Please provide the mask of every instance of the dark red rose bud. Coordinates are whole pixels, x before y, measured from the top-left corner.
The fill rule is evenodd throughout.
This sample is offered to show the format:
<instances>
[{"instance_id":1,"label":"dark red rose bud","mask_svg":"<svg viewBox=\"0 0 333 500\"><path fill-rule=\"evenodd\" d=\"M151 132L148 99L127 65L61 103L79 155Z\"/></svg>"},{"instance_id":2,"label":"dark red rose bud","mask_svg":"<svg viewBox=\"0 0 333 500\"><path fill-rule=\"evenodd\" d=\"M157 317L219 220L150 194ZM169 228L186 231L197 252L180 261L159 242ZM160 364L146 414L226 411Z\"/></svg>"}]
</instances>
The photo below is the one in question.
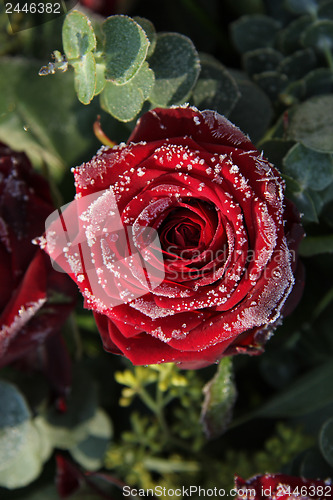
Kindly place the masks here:
<instances>
[{"instance_id":1,"label":"dark red rose bud","mask_svg":"<svg viewBox=\"0 0 333 500\"><path fill-rule=\"evenodd\" d=\"M235 480L235 488L238 493L237 497L233 497L239 500L328 500L333 498L333 486L331 480L324 481L320 480L312 480L280 474L266 474L256 476L246 481L238 477Z\"/></svg>"},{"instance_id":2,"label":"dark red rose bud","mask_svg":"<svg viewBox=\"0 0 333 500\"><path fill-rule=\"evenodd\" d=\"M284 183L278 171L262 155L242 132L225 118L212 111L200 111L190 107L176 107L169 109L154 109L141 117L127 143L112 148L102 147L92 160L74 169L77 198L63 213L61 220L51 222L47 236L46 250L77 283L85 299L85 306L92 309L106 350L127 356L134 364L176 362L187 368L198 368L214 363L226 355L241 353L258 354L286 312L290 312L299 299L303 285L303 278L297 255L297 247L304 234L296 208L284 196Z\"/></svg>"},{"instance_id":3,"label":"dark red rose bud","mask_svg":"<svg viewBox=\"0 0 333 500\"><path fill-rule=\"evenodd\" d=\"M0 367L28 356L36 357L38 347L43 345L48 337L57 333L74 306L76 292L74 284L63 274L58 273L52 268L50 260L40 248L32 243L33 239L43 234L45 227L45 219L54 209L51 199L48 184L42 176L35 172L25 154L14 152L4 144L0 144L0 268L1 272L0 289Z\"/></svg>"}]
</instances>

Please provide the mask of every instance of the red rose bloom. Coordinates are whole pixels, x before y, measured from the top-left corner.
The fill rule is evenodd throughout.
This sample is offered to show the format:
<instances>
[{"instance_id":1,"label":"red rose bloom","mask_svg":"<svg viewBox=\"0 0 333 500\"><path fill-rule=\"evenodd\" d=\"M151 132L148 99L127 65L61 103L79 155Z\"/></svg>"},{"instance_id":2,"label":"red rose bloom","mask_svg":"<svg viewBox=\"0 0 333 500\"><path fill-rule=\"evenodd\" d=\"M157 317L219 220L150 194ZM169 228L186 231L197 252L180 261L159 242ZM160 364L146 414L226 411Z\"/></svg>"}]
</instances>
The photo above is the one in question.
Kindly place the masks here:
<instances>
[{"instance_id":1,"label":"red rose bloom","mask_svg":"<svg viewBox=\"0 0 333 500\"><path fill-rule=\"evenodd\" d=\"M77 220L76 239L63 258L62 265L78 284L85 299L85 305L93 310L106 350L127 356L134 364L177 362L188 368L198 368L212 363L224 356L239 352L258 353L281 317L289 296L288 310L298 301L302 282L295 251L303 234L296 209L284 196L284 184L278 172L254 147L248 138L225 118L212 111L200 111L189 107L176 107L169 109L155 109L145 114L139 121L127 143L110 149L103 147L91 161L74 170L77 194L76 204L70 210L67 221ZM65 239L57 241L57 227L53 228L47 252L59 262ZM134 261L120 264L129 238ZM120 238L120 224L109 214L117 212L128 235ZM159 235L159 246L152 235L149 245L145 239L149 231ZM136 250L145 264L140 270L134 254ZM84 264L79 262L84 254Z\"/></svg>"},{"instance_id":2,"label":"red rose bloom","mask_svg":"<svg viewBox=\"0 0 333 500\"><path fill-rule=\"evenodd\" d=\"M0 267L1 271L0 290L0 368L23 357L35 354L37 346L41 345L51 335L57 332L74 306L75 286L66 276L53 270L49 258L31 241L45 231L45 219L54 209L46 181L33 170L29 161L25 154L15 153L6 146L0 143ZM58 357L59 342L55 343L52 339L53 357Z\"/></svg>"},{"instance_id":3,"label":"red rose bloom","mask_svg":"<svg viewBox=\"0 0 333 500\"><path fill-rule=\"evenodd\" d=\"M320 480L312 480L280 474L267 474L256 476L246 481L236 476L235 486L238 493L237 500L324 500L333 498L333 486L331 480L324 481Z\"/></svg>"}]
</instances>

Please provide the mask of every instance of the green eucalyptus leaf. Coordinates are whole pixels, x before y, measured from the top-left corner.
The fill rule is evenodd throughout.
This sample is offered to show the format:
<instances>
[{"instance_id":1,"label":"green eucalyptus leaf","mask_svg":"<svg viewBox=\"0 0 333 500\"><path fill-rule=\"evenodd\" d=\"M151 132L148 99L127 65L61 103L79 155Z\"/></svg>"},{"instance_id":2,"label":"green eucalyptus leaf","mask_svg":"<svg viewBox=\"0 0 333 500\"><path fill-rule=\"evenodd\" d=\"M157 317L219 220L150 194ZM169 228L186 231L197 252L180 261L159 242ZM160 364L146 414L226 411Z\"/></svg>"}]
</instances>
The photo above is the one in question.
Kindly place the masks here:
<instances>
[{"instance_id":1,"label":"green eucalyptus leaf","mask_svg":"<svg viewBox=\"0 0 333 500\"><path fill-rule=\"evenodd\" d=\"M19 449L23 446L28 430L31 413L21 393L17 390L15 386L4 381L0 381L0 397L2 409L0 413L0 470L6 468L8 462L15 460Z\"/></svg>"},{"instance_id":2,"label":"green eucalyptus leaf","mask_svg":"<svg viewBox=\"0 0 333 500\"><path fill-rule=\"evenodd\" d=\"M24 398L14 385L4 381L0 381L0 398L1 402L0 423L0 486L12 489L25 486L37 478L41 471L44 460L49 457L50 449L48 442L44 441L45 435L41 436L37 428L31 420L31 413Z\"/></svg>"},{"instance_id":3,"label":"green eucalyptus leaf","mask_svg":"<svg viewBox=\"0 0 333 500\"><path fill-rule=\"evenodd\" d=\"M80 368L76 368L73 375L73 379L71 393L68 399L66 412L60 413L51 407L46 416L46 421L49 426L60 429L64 428L70 430L75 428L79 425L89 420L94 416L97 406L97 393L95 384L87 372Z\"/></svg>"},{"instance_id":4,"label":"green eucalyptus leaf","mask_svg":"<svg viewBox=\"0 0 333 500\"><path fill-rule=\"evenodd\" d=\"M88 53L82 56L79 61L73 63L74 71L75 71L74 84L77 95L80 102L86 105L90 103L93 98L95 94L96 82L96 65L94 56L92 52L88 52Z\"/></svg>"},{"instance_id":5,"label":"green eucalyptus leaf","mask_svg":"<svg viewBox=\"0 0 333 500\"><path fill-rule=\"evenodd\" d=\"M63 38L63 45L64 51L68 60L78 59L96 48L96 38L90 21L84 13L77 11L71 11L66 17L63 26L62 36Z\"/></svg>"},{"instance_id":6,"label":"green eucalyptus leaf","mask_svg":"<svg viewBox=\"0 0 333 500\"><path fill-rule=\"evenodd\" d=\"M322 210L325 204L325 202L323 198L323 194L325 190L317 191L319 190L313 190L312 188L308 188L307 192L308 192L312 200L315 207L316 213L319 215L321 215Z\"/></svg>"},{"instance_id":7,"label":"green eucalyptus leaf","mask_svg":"<svg viewBox=\"0 0 333 500\"><path fill-rule=\"evenodd\" d=\"M112 433L112 428L110 420L107 414L103 410L98 409L94 417L90 421L87 430L87 435L84 440L81 441L71 448L70 452L73 457L82 467L91 471L96 470L102 467L105 454L107 450Z\"/></svg>"},{"instance_id":8,"label":"green eucalyptus leaf","mask_svg":"<svg viewBox=\"0 0 333 500\"><path fill-rule=\"evenodd\" d=\"M149 99L155 106L168 106L175 104L183 103L185 99L193 88L199 75L200 69L200 65L199 56L191 40L186 36L176 33L163 33L157 35L157 41L155 50L149 61L150 66L155 74L155 83Z\"/></svg>"},{"instance_id":9,"label":"green eucalyptus leaf","mask_svg":"<svg viewBox=\"0 0 333 500\"><path fill-rule=\"evenodd\" d=\"M251 15L243 16L231 24L231 33L233 42L237 50L242 54L249 51L261 48L273 47L274 43L275 37L280 27L279 23L270 17L258 14L256 15Z\"/></svg>"},{"instance_id":10,"label":"green eucalyptus leaf","mask_svg":"<svg viewBox=\"0 0 333 500\"><path fill-rule=\"evenodd\" d=\"M132 79L140 69L147 55L149 45L149 41L145 32L137 22L126 16L119 15L113 16L106 19L103 24L103 30L105 37L104 54L106 67L105 74L106 79L118 85L123 85Z\"/></svg>"},{"instance_id":11,"label":"green eucalyptus leaf","mask_svg":"<svg viewBox=\"0 0 333 500\"><path fill-rule=\"evenodd\" d=\"M14 149L25 152L36 167L41 169L45 161L49 168L51 174L55 179L60 179L70 166L79 164L96 151L99 143L92 132L92 128L97 115L100 111L99 103L93 101L89 106L83 106L77 99L73 83L74 73L70 72L56 74L49 78L40 77L37 73L42 63L17 57L13 58L1 58L0 67L0 139Z\"/></svg>"},{"instance_id":12,"label":"green eucalyptus leaf","mask_svg":"<svg viewBox=\"0 0 333 500\"><path fill-rule=\"evenodd\" d=\"M333 253L333 235L327 235L325 236L308 236L302 240L299 250L300 255L305 257L309 257L315 255L327 253Z\"/></svg>"},{"instance_id":13,"label":"green eucalyptus leaf","mask_svg":"<svg viewBox=\"0 0 333 500\"><path fill-rule=\"evenodd\" d=\"M319 445L322 453L327 462L333 467L333 417L325 422L322 427L320 431L319 440Z\"/></svg>"},{"instance_id":14,"label":"green eucalyptus leaf","mask_svg":"<svg viewBox=\"0 0 333 500\"><path fill-rule=\"evenodd\" d=\"M289 138L293 139L300 142L305 146L320 152L333 153L333 95L323 95L313 97L302 103L297 107L292 115L288 132Z\"/></svg>"},{"instance_id":15,"label":"green eucalyptus leaf","mask_svg":"<svg viewBox=\"0 0 333 500\"><path fill-rule=\"evenodd\" d=\"M13 428L18 425L23 423L30 419L31 413L24 398L14 385L2 380L0 382L0 399L2 403L2 408L0 414L0 429L2 430L5 428Z\"/></svg>"},{"instance_id":16,"label":"green eucalyptus leaf","mask_svg":"<svg viewBox=\"0 0 333 500\"><path fill-rule=\"evenodd\" d=\"M234 421L233 426L239 425L249 421L255 418L287 418L303 416L322 408L333 402L333 394L331 381L333 376L333 365L331 360L324 364L311 370L299 378L259 408L249 413L237 421Z\"/></svg>"},{"instance_id":17,"label":"green eucalyptus leaf","mask_svg":"<svg viewBox=\"0 0 333 500\"><path fill-rule=\"evenodd\" d=\"M316 0L284 0L284 4L288 10L289 10L294 13L299 14L306 14L304 13L314 14L316 13L318 8L318 4Z\"/></svg>"},{"instance_id":18,"label":"green eucalyptus leaf","mask_svg":"<svg viewBox=\"0 0 333 500\"><path fill-rule=\"evenodd\" d=\"M320 479L325 480L332 475L332 469L325 460L317 447L313 447L304 452L299 466L299 470L297 471L297 475L306 478L311 479L316 478Z\"/></svg>"},{"instance_id":19,"label":"green eucalyptus leaf","mask_svg":"<svg viewBox=\"0 0 333 500\"><path fill-rule=\"evenodd\" d=\"M304 32L301 38L302 44L306 47L314 47L322 51L328 50L332 49L333 45L333 20L321 20L323 21L318 21L307 28Z\"/></svg>"},{"instance_id":20,"label":"green eucalyptus leaf","mask_svg":"<svg viewBox=\"0 0 333 500\"><path fill-rule=\"evenodd\" d=\"M333 201L333 183L331 183L327 188L323 190L320 194L323 200L324 205Z\"/></svg>"},{"instance_id":21,"label":"green eucalyptus leaf","mask_svg":"<svg viewBox=\"0 0 333 500\"><path fill-rule=\"evenodd\" d=\"M43 441L36 428L30 420L23 425L18 426L13 429L17 434L21 436L22 440L20 444L15 451L15 456L8 460L5 467L0 470L0 486L10 489L14 489L26 486L36 479L42 471L44 461L43 456L43 448L45 449L46 443ZM15 441L11 432L6 436L11 443L11 446L15 446ZM4 453L6 448L3 448L3 438L1 442L2 453Z\"/></svg>"},{"instance_id":22,"label":"green eucalyptus leaf","mask_svg":"<svg viewBox=\"0 0 333 500\"><path fill-rule=\"evenodd\" d=\"M315 95L328 94L333 92L333 72L328 68L317 68L306 75L304 79L305 89L306 95L308 98Z\"/></svg>"},{"instance_id":23,"label":"green eucalyptus leaf","mask_svg":"<svg viewBox=\"0 0 333 500\"><path fill-rule=\"evenodd\" d=\"M288 83L288 78L287 76L276 71L268 71L260 74L254 75L254 80L270 98L274 101L284 89Z\"/></svg>"},{"instance_id":24,"label":"green eucalyptus leaf","mask_svg":"<svg viewBox=\"0 0 333 500\"><path fill-rule=\"evenodd\" d=\"M301 37L303 33L308 26L312 25L313 21L312 17L309 15L305 15L288 24L280 33L279 38L278 48L283 52L287 54L291 54L296 51L304 48L301 42Z\"/></svg>"},{"instance_id":25,"label":"green eucalyptus leaf","mask_svg":"<svg viewBox=\"0 0 333 500\"><path fill-rule=\"evenodd\" d=\"M308 188L317 191L321 191L330 185L333 181L333 166L332 155L323 153L319 153L298 143L289 150L283 161L283 172L297 181L301 187L302 191Z\"/></svg>"},{"instance_id":26,"label":"green eucalyptus leaf","mask_svg":"<svg viewBox=\"0 0 333 500\"><path fill-rule=\"evenodd\" d=\"M88 373L82 369L77 367L74 372L73 381L70 397L68 399L66 412L62 413L57 412L54 408L50 408L45 415L40 417L40 425L44 428L49 440L53 447L66 450L70 450L74 448L88 437L91 427L98 411L97 406L97 393L95 384L90 378Z\"/></svg>"},{"instance_id":27,"label":"green eucalyptus leaf","mask_svg":"<svg viewBox=\"0 0 333 500\"><path fill-rule=\"evenodd\" d=\"M154 84L154 74L145 61L142 67L132 80L124 85L116 85L112 82L106 82L105 88L101 94L101 104L103 109L120 121L127 122L135 118L142 108L143 103L149 96Z\"/></svg>"},{"instance_id":28,"label":"green eucalyptus leaf","mask_svg":"<svg viewBox=\"0 0 333 500\"><path fill-rule=\"evenodd\" d=\"M147 58L148 58L153 54L154 50L155 50L157 37L155 28L152 22L149 20L145 18L137 16L136 16L132 19L140 25L145 32L147 37L148 37L150 45L149 46L147 54Z\"/></svg>"},{"instance_id":29,"label":"green eucalyptus leaf","mask_svg":"<svg viewBox=\"0 0 333 500\"><path fill-rule=\"evenodd\" d=\"M287 388L287 389L265 404L257 413L264 417L271 417L298 416L306 414L317 409L322 408L333 401L333 393L331 383L333 372L333 364L330 362L311 370L306 374L302 376Z\"/></svg>"},{"instance_id":30,"label":"green eucalyptus leaf","mask_svg":"<svg viewBox=\"0 0 333 500\"><path fill-rule=\"evenodd\" d=\"M317 14L318 19L333 19L333 0L329 0L322 2L319 6L319 8Z\"/></svg>"},{"instance_id":31,"label":"green eucalyptus leaf","mask_svg":"<svg viewBox=\"0 0 333 500\"><path fill-rule=\"evenodd\" d=\"M303 50L300 50L282 60L278 68L278 71L285 74L291 80L296 80L303 77L305 75L310 71L315 68L316 64L316 58L314 53L312 49L307 49Z\"/></svg>"},{"instance_id":32,"label":"green eucalyptus leaf","mask_svg":"<svg viewBox=\"0 0 333 500\"><path fill-rule=\"evenodd\" d=\"M205 397L202 409L201 418L207 438L215 438L225 432L231 419L232 411L237 395L237 393L233 378L233 366L231 357L225 357L219 363L216 375L205 386L203 390Z\"/></svg>"},{"instance_id":33,"label":"green eucalyptus leaf","mask_svg":"<svg viewBox=\"0 0 333 500\"><path fill-rule=\"evenodd\" d=\"M192 93L193 103L199 109L211 109L215 110L221 114L228 116L240 97L240 93L237 84L226 68L216 60L200 55L201 72Z\"/></svg>"},{"instance_id":34,"label":"green eucalyptus leaf","mask_svg":"<svg viewBox=\"0 0 333 500\"><path fill-rule=\"evenodd\" d=\"M300 184L294 179L284 174L283 176L286 181L286 197L293 201L301 214L303 215L303 221L312 222L318 223L319 208L317 207L313 198L310 194L308 190L304 190Z\"/></svg>"},{"instance_id":35,"label":"green eucalyptus leaf","mask_svg":"<svg viewBox=\"0 0 333 500\"><path fill-rule=\"evenodd\" d=\"M259 74L263 72L276 70L283 57L282 53L272 48L268 47L266 48L261 48L246 52L243 57L243 65L246 72L250 75Z\"/></svg>"},{"instance_id":36,"label":"green eucalyptus leaf","mask_svg":"<svg viewBox=\"0 0 333 500\"><path fill-rule=\"evenodd\" d=\"M243 76L243 74L235 71L231 71L232 76L234 77L237 83L241 96L228 118L239 127L242 131L250 136L251 140L255 143L262 138L268 127L273 115L273 111L271 103L266 94L253 82Z\"/></svg>"},{"instance_id":37,"label":"green eucalyptus leaf","mask_svg":"<svg viewBox=\"0 0 333 500\"><path fill-rule=\"evenodd\" d=\"M105 76L105 65L100 63L96 63L96 82L95 95L97 95L101 93L104 88L106 83Z\"/></svg>"}]
</instances>

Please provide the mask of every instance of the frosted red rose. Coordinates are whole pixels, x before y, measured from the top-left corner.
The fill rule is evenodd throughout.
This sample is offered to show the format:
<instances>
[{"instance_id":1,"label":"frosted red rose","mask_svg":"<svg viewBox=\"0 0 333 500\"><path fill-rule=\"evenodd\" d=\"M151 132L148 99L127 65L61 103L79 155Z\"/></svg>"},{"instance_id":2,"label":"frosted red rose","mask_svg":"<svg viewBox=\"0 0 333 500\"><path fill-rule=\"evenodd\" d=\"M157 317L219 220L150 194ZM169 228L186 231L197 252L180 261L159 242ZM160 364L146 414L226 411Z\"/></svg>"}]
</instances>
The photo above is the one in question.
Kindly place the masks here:
<instances>
[{"instance_id":1,"label":"frosted red rose","mask_svg":"<svg viewBox=\"0 0 333 500\"><path fill-rule=\"evenodd\" d=\"M198 368L215 362L223 356L243 352L253 354L259 352L285 310L288 297L288 309L296 302L301 286L297 268L296 250L303 233L295 207L284 197L284 184L278 172L255 148L248 138L225 118L212 111L200 112L192 107L178 107L169 109L155 109L145 114L139 121L128 142L110 149L103 147L91 161L74 170L78 200L68 220L77 220L76 245L66 249L64 258L70 266L69 272L85 297L85 306L92 309L106 350L127 356L135 365L175 361L185 367ZM141 268L133 261L122 267L114 265L124 257L121 247L129 237L144 264ZM127 239L114 234L121 229L108 223L108 212L118 210L121 223L127 231ZM47 250L53 257L61 252L63 241L59 243L53 230L53 238ZM141 243L145 230L159 236L159 245L152 236L150 245ZM82 252L91 258L79 263ZM121 300L115 305L115 289ZM163 262L158 257L158 250L163 255ZM102 290L96 292L97 280Z\"/></svg>"}]
</instances>

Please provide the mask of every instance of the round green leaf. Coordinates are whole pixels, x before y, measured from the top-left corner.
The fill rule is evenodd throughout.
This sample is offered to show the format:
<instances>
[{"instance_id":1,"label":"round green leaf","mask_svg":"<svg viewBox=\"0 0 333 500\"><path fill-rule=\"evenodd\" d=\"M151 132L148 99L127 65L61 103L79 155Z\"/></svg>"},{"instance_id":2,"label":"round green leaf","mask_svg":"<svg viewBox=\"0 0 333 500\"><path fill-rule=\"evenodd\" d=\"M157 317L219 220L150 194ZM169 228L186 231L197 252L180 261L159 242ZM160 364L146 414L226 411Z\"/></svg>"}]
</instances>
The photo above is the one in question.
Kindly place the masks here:
<instances>
[{"instance_id":1,"label":"round green leaf","mask_svg":"<svg viewBox=\"0 0 333 500\"><path fill-rule=\"evenodd\" d=\"M66 17L63 26L62 34L64 51L68 60L77 59L91 51L96 47L96 38L90 20L82 12L76 11L71 11Z\"/></svg>"},{"instance_id":2,"label":"round green leaf","mask_svg":"<svg viewBox=\"0 0 333 500\"><path fill-rule=\"evenodd\" d=\"M289 54L291 54L297 50L304 48L301 43L301 36L305 29L313 23L312 17L309 15L305 15L288 24L280 33L279 38L279 47L282 52Z\"/></svg>"},{"instance_id":3,"label":"round green leaf","mask_svg":"<svg viewBox=\"0 0 333 500\"><path fill-rule=\"evenodd\" d=\"M316 95L328 94L333 92L333 72L328 68L317 68L306 75L304 79L305 86L306 96L309 97Z\"/></svg>"},{"instance_id":4,"label":"round green leaf","mask_svg":"<svg viewBox=\"0 0 333 500\"><path fill-rule=\"evenodd\" d=\"M0 422L0 471L7 466L8 462L15 459L20 449L24 444L28 430L30 416L30 411L21 393L17 390L15 386L4 381L0 381L0 399L1 403Z\"/></svg>"},{"instance_id":5,"label":"round green leaf","mask_svg":"<svg viewBox=\"0 0 333 500\"><path fill-rule=\"evenodd\" d=\"M0 422L0 486L11 489L25 486L37 478L41 471L43 462L50 456L51 448L50 444L47 438L31 420L31 413L21 393L17 390L15 386L4 381L0 381L0 399L1 403Z\"/></svg>"},{"instance_id":6,"label":"round green leaf","mask_svg":"<svg viewBox=\"0 0 333 500\"><path fill-rule=\"evenodd\" d=\"M137 22L126 16L119 15L113 16L106 19L103 24L103 30L105 37L104 54L106 66L105 78L118 85L124 84L131 80L140 69L147 55L149 45L149 41L145 32Z\"/></svg>"},{"instance_id":7,"label":"round green leaf","mask_svg":"<svg viewBox=\"0 0 333 500\"><path fill-rule=\"evenodd\" d=\"M274 49L267 47L269 48L262 48L250 51L245 53L243 57L243 65L246 72L250 75L258 74L263 72L275 70L278 66L283 57L283 55L278 51Z\"/></svg>"},{"instance_id":8,"label":"round green leaf","mask_svg":"<svg viewBox=\"0 0 333 500\"><path fill-rule=\"evenodd\" d=\"M21 393L17 390L15 386L9 383L4 381L0 381L0 398L1 402L0 423L0 430L9 427L14 427L30 419L31 414L29 409Z\"/></svg>"},{"instance_id":9,"label":"round green leaf","mask_svg":"<svg viewBox=\"0 0 333 500\"><path fill-rule=\"evenodd\" d=\"M307 49L303 50L300 50L282 60L278 68L278 71L288 76L289 80L295 80L299 79L303 76L310 71L315 68L316 64L316 58L314 53L312 49Z\"/></svg>"},{"instance_id":10,"label":"round green leaf","mask_svg":"<svg viewBox=\"0 0 333 500\"><path fill-rule=\"evenodd\" d=\"M333 19L333 0L326 0L328 1L324 1L319 7L317 14L318 19Z\"/></svg>"},{"instance_id":11,"label":"round green leaf","mask_svg":"<svg viewBox=\"0 0 333 500\"><path fill-rule=\"evenodd\" d=\"M90 103L93 98L95 94L96 82L96 65L94 56L92 52L88 52L88 53L82 56L80 60L74 63L73 64L75 75L74 83L78 98L82 103L86 105Z\"/></svg>"},{"instance_id":12,"label":"round green leaf","mask_svg":"<svg viewBox=\"0 0 333 500\"><path fill-rule=\"evenodd\" d=\"M176 33L163 33L157 35L157 41L155 50L149 61L150 66L153 70L155 74L155 85L149 98L152 103L157 106L167 106L182 103L194 86L199 75L200 69L200 65L199 56L191 40L186 36Z\"/></svg>"},{"instance_id":13,"label":"round green leaf","mask_svg":"<svg viewBox=\"0 0 333 500\"><path fill-rule=\"evenodd\" d=\"M321 451L324 457L329 464L333 467L333 417L325 422L322 427L320 432L319 439L319 443Z\"/></svg>"},{"instance_id":14,"label":"round green leaf","mask_svg":"<svg viewBox=\"0 0 333 500\"><path fill-rule=\"evenodd\" d=\"M284 176L287 183L286 197L294 202L298 210L302 215L302 221L318 223L318 211L316 208L314 201L307 190L302 191L300 186L297 182L290 178Z\"/></svg>"},{"instance_id":15,"label":"round green leaf","mask_svg":"<svg viewBox=\"0 0 333 500\"><path fill-rule=\"evenodd\" d=\"M323 95L313 97L299 105L296 109L291 118L288 137L300 142L305 146L320 152L324 152L333 153L333 95Z\"/></svg>"},{"instance_id":16,"label":"round green leaf","mask_svg":"<svg viewBox=\"0 0 333 500\"><path fill-rule=\"evenodd\" d=\"M306 187L316 191L320 191L329 186L333 180L333 163L331 155L317 152L298 143L289 150L283 161L283 172L297 181L301 187L302 192Z\"/></svg>"},{"instance_id":17,"label":"round green leaf","mask_svg":"<svg viewBox=\"0 0 333 500\"><path fill-rule=\"evenodd\" d=\"M157 37L155 28L152 22L145 18L137 16L136 15L133 19L140 25L145 32L147 37L148 37L150 45L149 46L147 54L147 58L148 58L153 54L154 50L155 50Z\"/></svg>"},{"instance_id":18,"label":"round green leaf","mask_svg":"<svg viewBox=\"0 0 333 500\"><path fill-rule=\"evenodd\" d=\"M41 449L46 445L42 442L41 437L33 424L30 420L23 424L15 427L15 432L22 436L21 444L15 449L15 456L12 455L10 460L7 460L5 465L0 469L0 486L13 489L28 485L40 475L44 461ZM11 443L14 448L17 443L13 433L9 432L7 438ZM2 439L1 440L1 453L5 453L6 449L8 450L8 446L4 449Z\"/></svg>"},{"instance_id":19,"label":"round green leaf","mask_svg":"<svg viewBox=\"0 0 333 500\"><path fill-rule=\"evenodd\" d=\"M270 17L257 14L259 15L253 15L243 16L231 24L231 31L232 39L237 50L242 53L260 48L272 47L274 44L274 40L280 26L279 23Z\"/></svg>"},{"instance_id":20,"label":"round green leaf","mask_svg":"<svg viewBox=\"0 0 333 500\"><path fill-rule=\"evenodd\" d=\"M95 95L97 95L101 93L105 86L106 81L105 78L105 66L104 64L96 63L96 82Z\"/></svg>"},{"instance_id":21,"label":"round green leaf","mask_svg":"<svg viewBox=\"0 0 333 500\"><path fill-rule=\"evenodd\" d=\"M272 100L277 99L279 95L283 90L286 86L288 82L287 76L276 71L268 71L254 76L254 80L271 99Z\"/></svg>"},{"instance_id":22,"label":"round green leaf","mask_svg":"<svg viewBox=\"0 0 333 500\"><path fill-rule=\"evenodd\" d=\"M95 413L97 405L97 396L96 385L90 377L87 372L80 368L76 368L73 378L71 393L67 403L67 409L65 413L60 413L53 408L50 408L46 416L46 420L49 425L58 428L62 428L73 429L79 425L91 419Z\"/></svg>"},{"instance_id":23,"label":"round green leaf","mask_svg":"<svg viewBox=\"0 0 333 500\"><path fill-rule=\"evenodd\" d=\"M101 95L101 104L103 109L120 121L127 122L135 118L140 111L144 102L149 96L154 84L154 72L149 68L146 62L132 80L126 84L121 86L107 81L104 89Z\"/></svg>"},{"instance_id":24,"label":"round green leaf","mask_svg":"<svg viewBox=\"0 0 333 500\"><path fill-rule=\"evenodd\" d=\"M318 6L316 0L285 0L285 5L287 9L294 13L298 14L302 14L306 13L315 14L317 10Z\"/></svg>"},{"instance_id":25,"label":"round green leaf","mask_svg":"<svg viewBox=\"0 0 333 500\"><path fill-rule=\"evenodd\" d=\"M333 253L333 235L327 235L323 236L308 236L304 239L302 241L300 245L299 251L300 255L307 257L320 254L327 253Z\"/></svg>"},{"instance_id":26,"label":"round green leaf","mask_svg":"<svg viewBox=\"0 0 333 500\"><path fill-rule=\"evenodd\" d=\"M324 480L332 475L332 470L328 464L324 459L318 448L311 448L305 452L302 458L297 475L301 476L308 479L319 478ZM325 500L322 496L320 500Z\"/></svg>"},{"instance_id":27,"label":"round green leaf","mask_svg":"<svg viewBox=\"0 0 333 500\"><path fill-rule=\"evenodd\" d=\"M315 47L320 50L324 51L333 47L333 21L329 20L321 20L323 21L318 21L306 29L301 38L302 43L306 47Z\"/></svg>"},{"instance_id":28,"label":"round green leaf","mask_svg":"<svg viewBox=\"0 0 333 500\"><path fill-rule=\"evenodd\" d=\"M217 61L200 55L201 71L198 79L193 91L193 104L199 109L211 109L215 110L221 114L228 116L238 100L240 96L237 84L226 68Z\"/></svg>"},{"instance_id":29,"label":"round green leaf","mask_svg":"<svg viewBox=\"0 0 333 500\"><path fill-rule=\"evenodd\" d=\"M68 400L67 408L65 413L59 413L54 408L50 408L44 417L41 416L38 423L44 430L53 446L62 449L70 449L76 445L87 437L90 421L94 418L97 408L97 398L96 387L87 372L77 367L74 373L72 387L70 396Z\"/></svg>"},{"instance_id":30,"label":"round green leaf","mask_svg":"<svg viewBox=\"0 0 333 500\"><path fill-rule=\"evenodd\" d=\"M112 434L112 428L110 420L107 414L103 410L98 409L95 415L89 424L87 437L72 448L71 447L70 452L73 457L82 467L91 471L94 470L98 470L103 464L104 457Z\"/></svg>"},{"instance_id":31,"label":"round green leaf","mask_svg":"<svg viewBox=\"0 0 333 500\"><path fill-rule=\"evenodd\" d=\"M230 73L234 76L241 94L241 96L228 118L240 128L244 133L248 134L254 144L262 138L272 118L273 112L271 102L265 93L253 82L248 79L243 77L241 73L233 71Z\"/></svg>"}]
</instances>

